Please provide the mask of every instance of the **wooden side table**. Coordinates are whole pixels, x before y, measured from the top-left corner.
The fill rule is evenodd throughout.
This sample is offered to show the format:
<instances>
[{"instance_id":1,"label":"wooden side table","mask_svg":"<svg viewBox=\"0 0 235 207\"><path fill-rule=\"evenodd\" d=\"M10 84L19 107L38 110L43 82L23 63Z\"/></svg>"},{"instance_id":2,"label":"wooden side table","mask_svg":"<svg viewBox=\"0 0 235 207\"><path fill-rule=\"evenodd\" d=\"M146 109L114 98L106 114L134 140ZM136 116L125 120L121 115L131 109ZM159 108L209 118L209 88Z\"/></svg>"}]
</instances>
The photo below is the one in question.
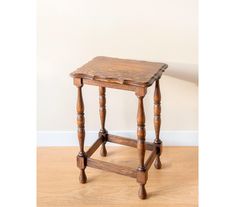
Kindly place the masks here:
<instances>
[{"instance_id":1,"label":"wooden side table","mask_svg":"<svg viewBox=\"0 0 235 207\"><path fill-rule=\"evenodd\" d=\"M155 159L154 167L159 170L161 166L160 156L162 151L162 142L159 137L161 121L160 112L161 114L161 97L159 84L159 80L167 65L163 63L130 60L106 57L99 56L93 59L83 66L79 68L70 75L73 77L74 83L78 87L77 108L77 121L78 129L77 134L80 146L80 150L77 156L77 165L80 170L80 175L79 179L81 183L86 183L87 179L85 172L87 166L112 172L135 178L140 185L138 194L141 199L145 199L147 195L145 187L148 177L148 171ZM137 124L137 140L131 139L109 134L105 127L106 107L106 100L105 93L106 87L131 91L134 91L138 99ZM85 153L84 148L85 130L84 125L84 105L82 95L82 88L84 84L99 86L99 110L100 114L101 128L98 135L98 139L94 143ZM106 142L111 142L137 148L139 160L139 166L135 169L114 164L90 158L92 155L98 148L101 144L101 156L107 156L107 151L105 146ZM143 98L147 92L147 88L153 84L155 81L154 104L154 122L155 134L156 136L153 143L145 142L145 116L143 102ZM145 160L145 150L149 150L152 151L148 159Z\"/></svg>"}]
</instances>

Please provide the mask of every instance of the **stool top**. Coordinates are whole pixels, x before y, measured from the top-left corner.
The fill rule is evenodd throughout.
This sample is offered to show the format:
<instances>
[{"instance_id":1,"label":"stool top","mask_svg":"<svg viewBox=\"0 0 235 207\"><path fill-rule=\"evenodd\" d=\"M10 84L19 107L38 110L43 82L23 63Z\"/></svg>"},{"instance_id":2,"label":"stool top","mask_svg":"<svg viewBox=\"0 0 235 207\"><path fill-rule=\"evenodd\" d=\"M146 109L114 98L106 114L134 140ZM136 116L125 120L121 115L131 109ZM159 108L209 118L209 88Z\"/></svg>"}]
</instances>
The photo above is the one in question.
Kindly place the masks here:
<instances>
[{"instance_id":1,"label":"stool top","mask_svg":"<svg viewBox=\"0 0 235 207\"><path fill-rule=\"evenodd\" d=\"M144 87L152 85L153 82L161 77L162 73L168 67L165 63L152 62L133 60L114 58L101 56L98 56L93 59L75 71L70 74L73 78L79 78L95 80L108 82L115 83L130 85L140 86Z\"/></svg>"}]
</instances>

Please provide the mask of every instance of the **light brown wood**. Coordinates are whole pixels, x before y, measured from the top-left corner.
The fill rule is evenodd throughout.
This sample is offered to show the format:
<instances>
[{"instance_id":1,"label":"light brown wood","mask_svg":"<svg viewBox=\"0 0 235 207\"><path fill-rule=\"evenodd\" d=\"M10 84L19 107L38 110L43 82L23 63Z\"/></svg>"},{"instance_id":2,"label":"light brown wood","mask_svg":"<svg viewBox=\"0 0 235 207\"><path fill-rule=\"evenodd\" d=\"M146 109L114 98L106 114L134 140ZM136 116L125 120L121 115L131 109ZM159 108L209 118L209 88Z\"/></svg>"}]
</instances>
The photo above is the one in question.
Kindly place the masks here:
<instances>
[{"instance_id":1,"label":"light brown wood","mask_svg":"<svg viewBox=\"0 0 235 207\"><path fill-rule=\"evenodd\" d=\"M139 86L143 87L147 87L151 85L156 79L160 78L161 75L167 67L167 65L163 63L154 62L150 62L137 60L133 60L114 58L110 57L98 56L93 59L72 73L71 74L72 77L77 78L89 79L94 80L122 84Z\"/></svg>"},{"instance_id":2,"label":"light brown wood","mask_svg":"<svg viewBox=\"0 0 235 207\"><path fill-rule=\"evenodd\" d=\"M198 156L198 151L196 147L164 147L164 153L161 157L162 161L162 169L157 172L153 166L149 169L149 181L146 185L148 192L148 199L141 201L136 196L136 182L131 178L124 176L107 172L92 168L86 168L86 172L89 178L86 185L80 184L78 180L77 168L74 161L74 155L77 151L77 147L49 147L45 148L38 148L37 165L37 207L94 207L103 206L146 207L196 207L198 204L198 168L197 164ZM100 157L98 150L93 154L93 158L135 168L138 164L138 159L136 159L136 149L128 147L112 147L108 146L108 151L111 156L105 157ZM146 157L152 152L146 150Z\"/></svg>"}]
</instances>

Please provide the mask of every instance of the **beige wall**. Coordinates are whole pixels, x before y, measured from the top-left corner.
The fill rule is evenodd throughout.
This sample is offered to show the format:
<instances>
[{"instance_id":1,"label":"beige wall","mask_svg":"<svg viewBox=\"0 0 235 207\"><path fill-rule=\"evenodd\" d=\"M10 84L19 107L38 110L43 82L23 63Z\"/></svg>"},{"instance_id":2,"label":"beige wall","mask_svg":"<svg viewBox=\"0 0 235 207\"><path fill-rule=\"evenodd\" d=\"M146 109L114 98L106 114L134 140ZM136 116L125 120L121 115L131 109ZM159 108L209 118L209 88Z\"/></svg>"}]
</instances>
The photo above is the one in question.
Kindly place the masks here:
<instances>
[{"instance_id":1,"label":"beige wall","mask_svg":"<svg viewBox=\"0 0 235 207\"><path fill-rule=\"evenodd\" d=\"M125 0L121 1L107 0L92 1L38 0L38 130L75 130L75 113L76 89L73 85L69 73L95 56L102 55L108 56L167 62L170 66L168 70L169 75L172 67L176 72L180 65L184 65L189 75L191 70L190 65L197 66L197 0L173 0L137 1ZM165 75L161 79L162 93L162 130L197 130L197 97L198 89L195 83L186 81ZM135 94L130 92L107 89L107 128L111 130L134 130L136 126L136 112L137 104ZM86 105L86 125L88 130L95 130L99 129L98 104L98 89L91 86L84 86L84 101ZM147 129L152 130L153 94L153 88L151 88L145 99L146 123Z\"/></svg>"}]
</instances>

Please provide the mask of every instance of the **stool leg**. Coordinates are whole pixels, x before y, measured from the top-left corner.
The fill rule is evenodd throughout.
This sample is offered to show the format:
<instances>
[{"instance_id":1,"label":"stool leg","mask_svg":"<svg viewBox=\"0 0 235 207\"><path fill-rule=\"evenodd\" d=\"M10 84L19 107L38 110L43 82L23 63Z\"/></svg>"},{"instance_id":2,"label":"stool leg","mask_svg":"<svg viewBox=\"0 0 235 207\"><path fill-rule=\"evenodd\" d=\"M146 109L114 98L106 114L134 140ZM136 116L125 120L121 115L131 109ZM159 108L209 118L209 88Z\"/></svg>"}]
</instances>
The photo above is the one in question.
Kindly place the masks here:
<instances>
[{"instance_id":1,"label":"stool leg","mask_svg":"<svg viewBox=\"0 0 235 207\"><path fill-rule=\"evenodd\" d=\"M138 194L141 199L145 199L147 196L145 185L147 181L147 172L144 165L145 149L145 116L143 104L143 97L145 96L138 96L138 103L137 122L137 136L138 138L137 143L137 147L139 158L139 166L137 170L137 182L140 183L139 191Z\"/></svg>"},{"instance_id":2,"label":"stool leg","mask_svg":"<svg viewBox=\"0 0 235 207\"><path fill-rule=\"evenodd\" d=\"M99 111L100 115L101 127L99 134L99 137L103 136L103 143L102 143L100 152L101 156L105 157L106 155L107 157L107 151L105 145L106 144L107 132L105 128L106 109L106 99L105 95L106 89L105 87L99 87Z\"/></svg>"},{"instance_id":3,"label":"stool leg","mask_svg":"<svg viewBox=\"0 0 235 207\"><path fill-rule=\"evenodd\" d=\"M154 141L157 146L157 151L156 149L157 154L156 159L154 165L156 169L160 169L162 166L160 158L161 152L162 141L161 141L159 137L160 133L161 121L161 97L159 81L158 79L156 82L154 94L154 120L155 136L156 136Z\"/></svg>"},{"instance_id":4,"label":"stool leg","mask_svg":"<svg viewBox=\"0 0 235 207\"><path fill-rule=\"evenodd\" d=\"M77 158L77 165L80 169L80 175L79 177L80 183L86 183L87 179L85 172L86 162L86 158L84 150L84 142L85 136L84 121L85 123L84 114L84 105L82 95L82 85L83 87L82 83L78 88L77 107L77 123L78 129L77 133L79 144L79 152Z\"/></svg>"}]
</instances>

